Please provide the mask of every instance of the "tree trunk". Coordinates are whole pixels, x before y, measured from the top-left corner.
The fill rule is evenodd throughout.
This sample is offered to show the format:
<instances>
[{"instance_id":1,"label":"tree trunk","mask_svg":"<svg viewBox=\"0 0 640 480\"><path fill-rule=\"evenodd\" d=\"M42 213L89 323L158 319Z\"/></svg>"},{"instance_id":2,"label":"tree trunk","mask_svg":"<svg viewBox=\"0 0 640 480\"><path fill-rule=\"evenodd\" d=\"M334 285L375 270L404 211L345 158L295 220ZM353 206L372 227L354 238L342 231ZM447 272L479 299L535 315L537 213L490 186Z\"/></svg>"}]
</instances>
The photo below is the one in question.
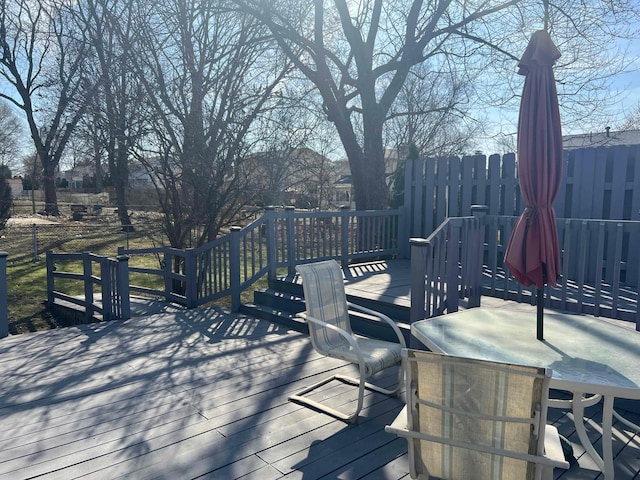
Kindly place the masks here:
<instances>
[{"instance_id":1,"label":"tree trunk","mask_svg":"<svg viewBox=\"0 0 640 480\"><path fill-rule=\"evenodd\" d=\"M55 184L55 166L49 161L43 160L43 186L45 202L45 211L47 215L59 216L60 214L57 202L57 196Z\"/></svg>"},{"instance_id":2,"label":"tree trunk","mask_svg":"<svg viewBox=\"0 0 640 480\"><path fill-rule=\"evenodd\" d=\"M126 191L128 179L127 150L118 146L113 156L114 168L111 168L113 182L116 195L116 204L120 221L124 231L134 231L128 211L126 196Z\"/></svg>"}]
</instances>

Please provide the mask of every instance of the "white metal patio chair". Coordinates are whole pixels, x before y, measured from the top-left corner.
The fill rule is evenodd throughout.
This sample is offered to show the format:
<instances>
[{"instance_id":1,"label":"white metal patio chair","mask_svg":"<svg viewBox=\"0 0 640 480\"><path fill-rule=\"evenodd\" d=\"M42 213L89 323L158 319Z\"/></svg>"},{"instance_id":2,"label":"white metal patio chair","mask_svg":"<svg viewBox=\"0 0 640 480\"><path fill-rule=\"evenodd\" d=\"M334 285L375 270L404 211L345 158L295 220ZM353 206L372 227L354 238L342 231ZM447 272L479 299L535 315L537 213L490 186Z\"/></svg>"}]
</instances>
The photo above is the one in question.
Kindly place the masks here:
<instances>
[{"instance_id":1,"label":"white metal patio chair","mask_svg":"<svg viewBox=\"0 0 640 480\"><path fill-rule=\"evenodd\" d=\"M378 372L401 362L401 350L406 346L404 338L396 324L388 317L378 312L347 302L342 271L336 261L330 260L296 266L302 278L306 309L300 316L307 321L312 345L317 352L323 355L348 361L359 366L359 378L342 375L334 375L310 386L296 394L290 396L288 400L308 406L331 415L346 422L355 422L362 407L365 388L371 390L389 395L396 395L402 383L402 369L399 369L399 377L398 386L393 389L385 389L367 382L366 379ZM357 406L354 413L347 414L304 396L319 387L335 380L359 387ZM351 328L348 309L357 310L377 318L389 324L397 336L398 343L368 338L354 334Z\"/></svg>"},{"instance_id":2,"label":"white metal patio chair","mask_svg":"<svg viewBox=\"0 0 640 480\"><path fill-rule=\"evenodd\" d=\"M451 480L486 479L552 479L554 467L570 468L563 454L557 429L546 424L550 371L544 368L506 364L404 349L403 358L405 369L407 405L391 425L384 430L407 438L411 477L420 479L439 478Z\"/></svg>"}]
</instances>

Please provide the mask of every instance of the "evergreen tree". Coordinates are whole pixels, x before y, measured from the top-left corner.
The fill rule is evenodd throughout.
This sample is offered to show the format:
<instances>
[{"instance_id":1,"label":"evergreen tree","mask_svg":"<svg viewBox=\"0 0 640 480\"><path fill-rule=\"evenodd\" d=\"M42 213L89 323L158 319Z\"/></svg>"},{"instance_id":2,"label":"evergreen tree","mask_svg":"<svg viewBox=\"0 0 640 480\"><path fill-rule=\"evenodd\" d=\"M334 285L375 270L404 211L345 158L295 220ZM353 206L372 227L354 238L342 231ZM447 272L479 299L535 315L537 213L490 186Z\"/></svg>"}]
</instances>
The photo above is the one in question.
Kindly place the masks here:
<instances>
[{"instance_id":1,"label":"evergreen tree","mask_svg":"<svg viewBox=\"0 0 640 480\"><path fill-rule=\"evenodd\" d=\"M11 188L10 188L9 184L4 176L0 176L0 230L4 229L8 220L11 216L12 202Z\"/></svg>"}]
</instances>

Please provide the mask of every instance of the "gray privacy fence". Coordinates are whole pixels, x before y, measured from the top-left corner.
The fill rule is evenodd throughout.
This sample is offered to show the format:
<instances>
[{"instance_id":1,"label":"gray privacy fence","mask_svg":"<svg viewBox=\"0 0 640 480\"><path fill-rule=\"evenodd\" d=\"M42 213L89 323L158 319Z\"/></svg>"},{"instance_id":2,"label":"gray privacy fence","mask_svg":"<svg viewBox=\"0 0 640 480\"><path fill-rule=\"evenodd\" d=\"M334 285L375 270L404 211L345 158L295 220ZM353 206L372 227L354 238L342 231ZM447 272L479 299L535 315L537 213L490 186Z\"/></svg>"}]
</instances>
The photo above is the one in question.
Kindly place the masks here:
<instances>
[{"instance_id":1,"label":"gray privacy fence","mask_svg":"<svg viewBox=\"0 0 640 480\"><path fill-rule=\"evenodd\" d=\"M404 204L407 211L409 237L427 237L448 217L461 217L469 214L471 205L487 205L489 215L518 216L523 208L517 177L516 158L514 154L488 156L478 155L460 158L456 157L451 158L407 160L405 175L405 191ZM568 150L564 152L563 173L560 189L554 206L558 218L618 220L640 220L640 146L616 146ZM630 234L624 241L623 249L640 244L640 237ZM630 255L638 255L637 248Z\"/></svg>"},{"instance_id":2,"label":"gray privacy fence","mask_svg":"<svg viewBox=\"0 0 640 480\"><path fill-rule=\"evenodd\" d=\"M489 156L479 155L460 158L451 158L407 160L405 176L405 206L407 217L408 237L426 238L449 217L462 217L469 214L472 205L487 205L487 214L497 216L518 216L523 208L517 177L516 158L514 154L496 155ZM564 152L562 181L554 207L558 218L574 219L640 221L640 146L617 146L569 150ZM638 286L638 275L635 268L627 268L627 264L635 266L639 260L640 231L629 227L615 241L620 241L622 269L625 273L624 282L630 286ZM586 267L585 280L595 282L597 275L593 264ZM608 252L614 247L605 233L604 247ZM589 242L588 251L595 255L596 242ZM571 271L576 268L572 262L568 262L567 267ZM591 227L583 233L597 233Z\"/></svg>"}]
</instances>

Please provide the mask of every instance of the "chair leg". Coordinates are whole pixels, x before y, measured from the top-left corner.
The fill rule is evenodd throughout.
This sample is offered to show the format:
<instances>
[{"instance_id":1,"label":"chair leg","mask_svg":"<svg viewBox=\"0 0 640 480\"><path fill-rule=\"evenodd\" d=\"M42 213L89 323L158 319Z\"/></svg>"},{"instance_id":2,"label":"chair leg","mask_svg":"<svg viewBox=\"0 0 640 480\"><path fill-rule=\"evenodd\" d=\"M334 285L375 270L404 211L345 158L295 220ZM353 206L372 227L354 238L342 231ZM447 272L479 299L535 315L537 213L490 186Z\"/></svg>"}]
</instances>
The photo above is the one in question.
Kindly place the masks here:
<instances>
[{"instance_id":1,"label":"chair leg","mask_svg":"<svg viewBox=\"0 0 640 480\"><path fill-rule=\"evenodd\" d=\"M364 390L369 390L391 396L396 396L400 388L400 383L395 389L386 389L367 382L363 375L359 378L338 374L320 381L307 387L301 391L288 397L290 401L304 405L328 414L340 420L350 423L356 423L363 404ZM305 395L322 386L335 380L359 387L358 398L356 409L353 414L349 415L327 406L317 401L308 398Z\"/></svg>"},{"instance_id":2,"label":"chair leg","mask_svg":"<svg viewBox=\"0 0 640 480\"><path fill-rule=\"evenodd\" d=\"M364 384L360 389L356 411L350 415L344 413L336 409L327 406L319 402L306 397L305 395L334 380L345 381L337 375L325 379L309 386L297 393L288 397L290 401L309 407L313 409L327 414L348 423L356 423L357 421L358 415L362 407Z\"/></svg>"}]
</instances>

